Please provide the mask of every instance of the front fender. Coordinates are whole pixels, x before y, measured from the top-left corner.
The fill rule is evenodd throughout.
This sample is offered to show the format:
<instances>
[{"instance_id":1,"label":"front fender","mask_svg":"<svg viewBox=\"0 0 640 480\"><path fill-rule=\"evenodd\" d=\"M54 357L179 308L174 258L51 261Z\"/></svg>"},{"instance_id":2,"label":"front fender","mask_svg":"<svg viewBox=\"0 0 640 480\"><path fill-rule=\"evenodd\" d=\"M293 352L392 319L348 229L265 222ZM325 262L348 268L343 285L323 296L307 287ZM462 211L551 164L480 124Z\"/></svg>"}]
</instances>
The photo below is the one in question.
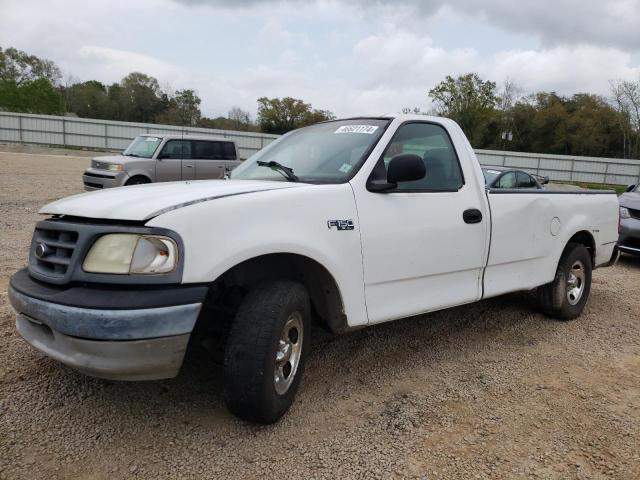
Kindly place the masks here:
<instances>
[{"instance_id":1,"label":"front fender","mask_svg":"<svg viewBox=\"0 0 640 480\"><path fill-rule=\"evenodd\" d=\"M362 265L360 234L354 197L349 184L333 185L308 185L295 188L249 193L195 204L165 213L147 223L171 229L181 234L185 249L183 283L212 282L233 267L247 260L267 254L288 253L305 256L322 265L334 278L341 294L349 326L367 324ZM353 220L354 230L340 230L328 227L328 220Z\"/></svg>"}]
</instances>

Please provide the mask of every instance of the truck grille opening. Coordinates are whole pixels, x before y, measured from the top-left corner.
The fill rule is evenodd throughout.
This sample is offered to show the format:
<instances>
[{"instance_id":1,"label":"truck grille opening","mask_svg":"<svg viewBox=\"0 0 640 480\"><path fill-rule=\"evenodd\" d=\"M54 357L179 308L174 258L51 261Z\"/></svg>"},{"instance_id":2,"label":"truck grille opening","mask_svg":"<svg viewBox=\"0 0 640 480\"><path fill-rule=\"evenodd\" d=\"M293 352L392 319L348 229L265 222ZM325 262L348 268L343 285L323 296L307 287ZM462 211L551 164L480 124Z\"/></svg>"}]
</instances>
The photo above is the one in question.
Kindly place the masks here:
<instances>
[{"instance_id":1,"label":"truck grille opening","mask_svg":"<svg viewBox=\"0 0 640 480\"><path fill-rule=\"evenodd\" d=\"M68 270L71 262L71 258L76 247L78 239L78 232L67 230L44 229L36 228L32 244L31 259L31 267L35 269L40 273L49 277L64 277Z\"/></svg>"},{"instance_id":2,"label":"truck grille opening","mask_svg":"<svg viewBox=\"0 0 640 480\"><path fill-rule=\"evenodd\" d=\"M629 210L631 217L635 218L636 219L640 219L640 210L634 209L629 208L628 210Z\"/></svg>"}]
</instances>

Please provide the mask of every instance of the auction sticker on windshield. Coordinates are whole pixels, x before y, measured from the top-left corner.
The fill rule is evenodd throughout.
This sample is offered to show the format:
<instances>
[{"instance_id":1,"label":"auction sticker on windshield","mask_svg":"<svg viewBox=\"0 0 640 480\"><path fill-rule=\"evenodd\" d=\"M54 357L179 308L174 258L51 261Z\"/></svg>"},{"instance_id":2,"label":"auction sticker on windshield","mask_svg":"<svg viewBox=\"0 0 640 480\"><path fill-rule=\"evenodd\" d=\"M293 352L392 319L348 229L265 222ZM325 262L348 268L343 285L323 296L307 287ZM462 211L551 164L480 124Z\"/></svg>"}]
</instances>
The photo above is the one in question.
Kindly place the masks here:
<instances>
[{"instance_id":1,"label":"auction sticker on windshield","mask_svg":"<svg viewBox=\"0 0 640 480\"><path fill-rule=\"evenodd\" d=\"M364 125L345 125L338 128L334 133L338 134L347 133L355 133L372 134L379 128L378 126Z\"/></svg>"}]
</instances>

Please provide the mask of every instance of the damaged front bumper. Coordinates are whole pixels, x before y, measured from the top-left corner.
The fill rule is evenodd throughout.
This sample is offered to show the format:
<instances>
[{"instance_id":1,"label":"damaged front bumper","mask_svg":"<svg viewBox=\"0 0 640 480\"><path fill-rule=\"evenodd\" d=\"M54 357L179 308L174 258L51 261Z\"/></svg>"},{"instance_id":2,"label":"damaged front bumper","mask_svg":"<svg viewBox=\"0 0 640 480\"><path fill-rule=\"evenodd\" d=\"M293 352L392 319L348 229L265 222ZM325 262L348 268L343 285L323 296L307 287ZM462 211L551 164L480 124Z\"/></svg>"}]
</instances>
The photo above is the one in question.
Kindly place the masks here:
<instances>
[{"instance_id":1,"label":"damaged front bumper","mask_svg":"<svg viewBox=\"0 0 640 480\"><path fill-rule=\"evenodd\" d=\"M149 380L175 377L181 367L190 337L206 295L207 287L202 285L153 288L120 289L116 287L94 288L77 286L64 288L44 284L31 278L25 269L12 276L9 288L9 299L17 313L16 326L19 333L30 345L45 354L88 375L117 380Z\"/></svg>"}]
</instances>

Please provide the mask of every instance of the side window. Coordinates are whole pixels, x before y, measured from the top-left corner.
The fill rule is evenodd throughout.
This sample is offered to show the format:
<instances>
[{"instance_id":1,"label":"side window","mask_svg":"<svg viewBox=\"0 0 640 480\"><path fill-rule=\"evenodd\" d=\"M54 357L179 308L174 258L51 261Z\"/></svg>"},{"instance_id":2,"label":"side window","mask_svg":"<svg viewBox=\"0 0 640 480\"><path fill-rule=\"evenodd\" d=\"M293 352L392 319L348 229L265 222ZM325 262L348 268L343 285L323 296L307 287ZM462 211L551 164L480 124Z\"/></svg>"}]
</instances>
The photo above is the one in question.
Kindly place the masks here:
<instances>
[{"instance_id":1,"label":"side window","mask_svg":"<svg viewBox=\"0 0 640 480\"><path fill-rule=\"evenodd\" d=\"M517 180L515 172L507 172L501 176L495 186L495 188L515 189L517 185Z\"/></svg>"},{"instance_id":2,"label":"side window","mask_svg":"<svg viewBox=\"0 0 640 480\"><path fill-rule=\"evenodd\" d=\"M517 184L518 188L537 188L537 185L534 179L528 174L524 172L517 172Z\"/></svg>"},{"instance_id":3,"label":"side window","mask_svg":"<svg viewBox=\"0 0 640 480\"><path fill-rule=\"evenodd\" d=\"M206 141L193 141L193 158L198 159L207 159L209 160L220 159L220 153L219 142Z\"/></svg>"},{"instance_id":4,"label":"side window","mask_svg":"<svg viewBox=\"0 0 640 480\"><path fill-rule=\"evenodd\" d=\"M234 144L230 142L208 141L204 140L193 140L193 158L199 159L222 160L235 160L236 156Z\"/></svg>"},{"instance_id":5,"label":"side window","mask_svg":"<svg viewBox=\"0 0 640 480\"><path fill-rule=\"evenodd\" d=\"M463 186L464 182L457 156L449 137L444 128L436 124L424 123L409 123L400 127L387 147L380 162L383 162L385 176L390 161L396 155L409 153L418 155L423 159L426 169L426 174L423 179L415 181L399 183L396 191L457 191ZM380 163L374 171L382 172Z\"/></svg>"},{"instance_id":6,"label":"side window","mask_svg":"<svg viewBox=\"0 0 640 480\"><path fill-rule=\"evenodd\" d=\"M230 142L225 142L223 143L222 144L222 155L225 160L235 160L236 158L236 152L234 143Z\"/></svg>"},{"instance_id":7,"label":"side window","mask_svg":"<svg viewBox=\"0 0 640 480\"><path fill-rule=\"evenodd\" d=\"M191 142L183 140L169 140L164 146L162 150L160 155L164 158L177 159L191 159Z\"/></svg>"}]
</instances>

